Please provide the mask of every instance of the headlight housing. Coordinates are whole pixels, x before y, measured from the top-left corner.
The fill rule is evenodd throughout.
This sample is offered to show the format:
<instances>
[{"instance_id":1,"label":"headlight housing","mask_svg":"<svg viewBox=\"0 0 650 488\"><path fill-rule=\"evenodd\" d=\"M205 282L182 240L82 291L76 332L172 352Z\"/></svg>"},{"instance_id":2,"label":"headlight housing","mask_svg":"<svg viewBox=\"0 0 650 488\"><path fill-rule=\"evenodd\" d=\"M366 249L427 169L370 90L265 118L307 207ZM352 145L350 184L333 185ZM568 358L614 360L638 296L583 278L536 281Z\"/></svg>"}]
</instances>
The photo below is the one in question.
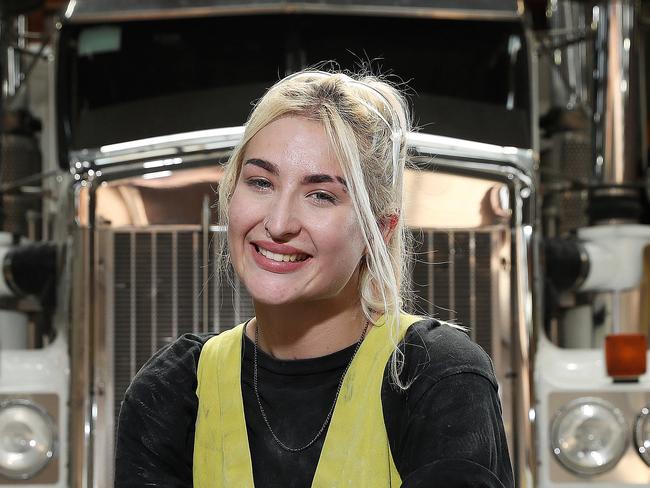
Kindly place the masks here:
<instances>
[{"instance_id":1,"label":"headlight housing","mask_svg":"<svg viewBox=\"0 0 650 488\"><path fill-rule=\"evenodd\" d=\"M56 440L56 436L54 424L46 412L33 403L27 400L11 400L0 404L0 474L11 479L28 479L36 474L47 465L53 456Z\"/></svg>"},{"instance_id":2,"label":"headlight housing","mask_svg":"<svg viewBox=\"0 0 650 488\"><path fill-rule=\"evenodd\" d=\"M621 412L610 403L598 398L585 397L574 400L558 411L551 425L551 442L553 453L563 466L574 473L585 476L589 476L603 473L613 468L624 454L627 446L627 426Z\"/></svg>"},{"instance_id":3,"label":"headlight housing","mask_svg":"<svg viewBox=\"0 0 650 488\"><path fill-rule=\"evenodd\" d=\"M642 408L641 412L636 420L634 428L634 439L637 451L645 463L650 467L650 405Z\"/></svg>"}]
</instances>

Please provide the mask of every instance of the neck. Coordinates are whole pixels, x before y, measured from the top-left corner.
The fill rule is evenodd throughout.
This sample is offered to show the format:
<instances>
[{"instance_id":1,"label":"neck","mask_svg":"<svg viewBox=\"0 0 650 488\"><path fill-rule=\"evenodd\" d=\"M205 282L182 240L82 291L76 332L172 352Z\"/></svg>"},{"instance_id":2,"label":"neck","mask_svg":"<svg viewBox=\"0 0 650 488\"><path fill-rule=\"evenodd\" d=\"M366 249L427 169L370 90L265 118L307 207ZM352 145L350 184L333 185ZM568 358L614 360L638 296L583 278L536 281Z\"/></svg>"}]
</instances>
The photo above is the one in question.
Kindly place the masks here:
<instances>
[{"instance_id":1,"label":"neck","mask_svg":"<svg viewBox=\"0 0 650 488\"><path fill-rule=\"evenodd\" d=\"M312 302L278 306L271 306L255 303L256 318L249 323L246 333L249 338L255 339L255 327L258 327L258 343L261 350L278 359L305 359L323 356L343 349L357 342L364 328L366 320L358 300L344 304L328 301Z\"/></svg>"}]
</instances>

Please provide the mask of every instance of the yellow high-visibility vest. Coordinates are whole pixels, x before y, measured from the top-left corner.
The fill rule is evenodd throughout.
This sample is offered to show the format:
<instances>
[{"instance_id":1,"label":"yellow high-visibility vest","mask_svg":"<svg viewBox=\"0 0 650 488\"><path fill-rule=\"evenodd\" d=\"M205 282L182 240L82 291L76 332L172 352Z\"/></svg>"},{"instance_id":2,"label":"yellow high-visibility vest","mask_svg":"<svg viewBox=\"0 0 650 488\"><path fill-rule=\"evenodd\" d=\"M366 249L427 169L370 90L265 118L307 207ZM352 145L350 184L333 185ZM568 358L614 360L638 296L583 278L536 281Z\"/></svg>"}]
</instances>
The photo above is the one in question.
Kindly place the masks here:
<instances>
[{"instance_id":1,"label":"yellow high-visibility vest","mask_svg":"<svg viewBox=\"0 0 650 488\"><path fill-rule=\"evenodd\" d=\"M381 390L385 368L394 347L390 340L389 331L382 318L370 328L345 377L324 442L312 484L314 488L400 487L401 481L391 454L384 421L381 399ZM199 401L197 414L193 464L193 480L195 488L254 488L254 481L244 413L241 385L241 364L244 323L211 339L204 345L199 359L197 396ZM404 314L400 318L401 332L400 341L409 326L421 318Z\"/></svg>"}]
</instances>

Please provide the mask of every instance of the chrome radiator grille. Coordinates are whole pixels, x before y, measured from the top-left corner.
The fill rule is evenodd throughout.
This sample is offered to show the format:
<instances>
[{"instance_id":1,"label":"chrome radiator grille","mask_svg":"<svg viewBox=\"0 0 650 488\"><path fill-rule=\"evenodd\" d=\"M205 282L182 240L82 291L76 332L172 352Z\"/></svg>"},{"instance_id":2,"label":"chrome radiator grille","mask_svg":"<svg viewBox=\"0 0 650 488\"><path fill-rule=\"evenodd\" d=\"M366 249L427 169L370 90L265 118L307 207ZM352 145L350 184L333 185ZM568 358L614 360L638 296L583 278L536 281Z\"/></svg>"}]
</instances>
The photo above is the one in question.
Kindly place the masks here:
<instances>
[{"instance_id":1,"label":"chrome radiator grille","mask_svg":"<svg viewBox=\"0 0 650 488\"><path fill-rule=\"evenodd\" d=\"M424 230L414 233L414 250L416 259L413 271L414 310L439 319L470 327L470 336L488 352L492 351L492 274L491 266L493 233L488 231Z\"/></svg>"},{"instance_id":2,"label":"chrome radiator grille","mask_svg":"<svg viewBox=\"0 0 650 488\"><path fill-rule=\"evenodd\" d=\"M202 234L199 227L195 229L140 229L114 232L112 236L114 261L113 282L113 348L115 416L119 411L120 402L133 376L156 351L184 333L201 333L225 330L254 315L251 298L235 276L230 280L233 286L218 286L216 259L217 240L221 238L221 232L211 232L207 257L202 248Z\"/></svg>"},{"instance_id":3,"label":"chrome radiator grille","mask_svg":"<svg viewBox=\"0 0 650 488\"><path fill-rule=\"evenodd\" d=\"M199 227L185 227L181 229L160 227L117 230L108 233L114 263L113 282L112 324L107 324L107 334L112 334L114 383L114 417L116 421L121 400L133 376L155 351L187 332L200 333L227 329L254 314L250 296L236 277L232 277L232 286L218 286L216 260L217 240L222 238L222 232L212 231L206 240ZM414 233L416 263L413 269L414 301L411 308L417 312L469 326L471 335L487 351L493 354L493 254L494 230L461 231L441 230L422 230Z\"/></svg>"}]
</instances>

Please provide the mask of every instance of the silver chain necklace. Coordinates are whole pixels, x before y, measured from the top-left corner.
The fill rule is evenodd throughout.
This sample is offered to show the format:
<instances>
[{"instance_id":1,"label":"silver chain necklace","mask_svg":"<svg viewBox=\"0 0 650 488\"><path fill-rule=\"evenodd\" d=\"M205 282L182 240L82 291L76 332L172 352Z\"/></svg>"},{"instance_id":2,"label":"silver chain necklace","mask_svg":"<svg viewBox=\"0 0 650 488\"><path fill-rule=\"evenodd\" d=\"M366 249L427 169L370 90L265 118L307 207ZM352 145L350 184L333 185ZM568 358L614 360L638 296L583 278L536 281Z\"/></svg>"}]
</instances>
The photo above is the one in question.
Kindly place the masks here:
<instances>
[{"instance_id":1,"label":"silver chain necklace","mask_svg":"<svg viewBox=\"0 0 650 488\"><path fill-rule=\"evenodd\" d=\"M344 371L338 384L334 400L322 425L314 437L308 443L301 447L294 448L288 446L278 438L271 426L261 401L259 393L258 382L258 327L255 323L254 350L254 363L253 382L254 390L263 420L276 443L285 450L291 452L299 452L308 448L314 444L324 432L332 417L342 386L345 377L365 337L370 322L366 320L365 326L359 339L356 344L353 354Z\"/></svg>"}]
</instances>

